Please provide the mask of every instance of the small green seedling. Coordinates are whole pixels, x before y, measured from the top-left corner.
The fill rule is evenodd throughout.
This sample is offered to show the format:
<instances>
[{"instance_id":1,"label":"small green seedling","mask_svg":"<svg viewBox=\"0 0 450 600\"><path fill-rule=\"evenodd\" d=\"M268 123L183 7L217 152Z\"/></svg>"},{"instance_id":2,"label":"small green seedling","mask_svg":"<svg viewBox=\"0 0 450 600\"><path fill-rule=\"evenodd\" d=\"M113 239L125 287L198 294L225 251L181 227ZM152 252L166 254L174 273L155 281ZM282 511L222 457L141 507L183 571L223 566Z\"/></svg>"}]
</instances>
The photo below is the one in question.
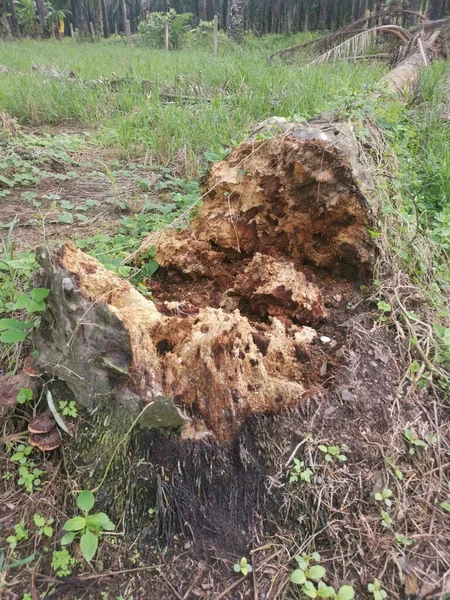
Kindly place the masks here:
<instances>
[{"instance_id":1,"label":"small green seedling","mask_svg":"<svg viewBox=\"0 0 450 600\"><path fill-rule=\"evenodd\" d=\"M382 589L381 585L382 585L380 581L378 579L374 579L373 583L369 583L367 587L368 591L372 594L373 598L373 600L383 600L387 598L387 594L385 590Z\"/></svg>"},{"instance_id":2,"label":"small green seedling","mask_svg":"<svg viewBox=\"0 0 450 600\"><path fill-rule=\"evenodd\" d=\"M391 458L387 457L386 460L387 464L390 466L393 471L396 478L400 481L402 481L404 476L403 477L403 473L400 469L394 462Z\"/></svg>"},{"instance_id":3,"label":"small green seedling","mask_svg":"<svg viewBox=\"0 0 450 600\"><path fill-rule=\"evenodd\" d=\"M449 513L450 513L450 494L449 495L448 493L447 500L440 503L440 507L445 511ZM448 482L448 489L450 493L450 482Z\"/></svg>"},{"instance_id":4,"label":"small green seedling","mask_svg":"<svg viewBox=\"0 0 450 600\"><path fill-rule=\"evenodd\" d=\"M26 446L23 444L19 444L16 451L11 457L11 461L16 462L17 462L22 465L26 464L28 459L27 458L31 453L33 451L33 447L31 446Z\"/></svg>"},{"instance_id":5,"label":"small green seedling","mask_svg":"<svg viewBox=\"0 0 450 600\"><path fill-rule=\"evenodd\" d=\"M59 407L61 411L63 416L69 416L75 418L78 416L78 410L75 401L60 401L59 403Z\"/></svg>"},{"instance_id":6,"label":"small green seedling","mask_svg":"<svg viewBox=\"0 0 450 600\"><path fill-rule=\"evenodd\" d=\"M404 437L410 446L409 451L409 455L414 455L417 448L426 448L427 446L426 442L419 438L417 436L414 431L407 428L406 427L403 433Z\"/></svg>"},{"instance_id":7,"label":"small green seedling","mask_svg":"<svg viewBox=\"0 0 450 600\"><path fill-rule=\"evenodd\" d=\"M14 535L8 536L6 540L9 545L11 550L15 550L15 549L20 541L27 540L29 536L28 530L25 526L25 522L22 518L22 520L14 526Z\"/></svg>"},{"instance_id":8,"label":"small green seedling","mask_svg":"<svg viewBox=\"0 0 450 600\"><path fill-rule=\"evenodd\" d=\"M386 528L391 527L391 526L393 523L393 521L390 515L387 511L381 510L381 522L382 526Z\"/></svg>"},{"instance_id":9,"label":"small green seedling","mask_svg":"<svg viewBox=\"0 0 450 600\"><path fill-rule=\"evenodd\" d=\"M51 518L47 519L38 514L35 514L33 518L34 523L38 529L37 533L40 536L52 537L53 533L53 529L52 525L55 519Z\"/></svg>"},{"instance_id":10,"label":"small green seedling","mask_svg":"<svg viewBox=\"0 0 450 600\"><path fill-rule=\"evenodd\" d=\"M318 448L320 451L324 453L326 462L331 462L334 458L341 462L345 462L348 458L342 454L339 446L331 446L319 445Z\"/></svg>"},{"instance_id":11,"label":"small green seedling","mask_svg":"<svg viewBox=\"0 0 450 600\"><path fill-rule=\"evenodd\" d=\"M44 471L36 467L33 468L30 464L30 466L21 466L18 471L20 476L17 482L19 485L23 485L26 491L31 494L34 491L39 491L41 488L41 478L44 473Z\"/></svg>"},{"instance_id":12,"label":"small green seedling","mask_svg":"<svg viewBox=\"0 0 450 600\"><path fill-rule=\"evenodd\" d=\"M386 488L379 492L375 493L374 497L376 501L380 502L384 502L385 505L390 508L392 506L392 502L390 498L392 495L393 491L387 488Z\"/></svg>"},{"instance_id":13,"label":"small green seedling","mask_svg":"<svg viewBox=\"0 0 450 600\"><path fill-rule=\"evenodd\" d=\"M388 303L382 300L379 300L377 304L377 306L378 310L384 314L388 312L391 312L392 308L391 304Z\"/></svg>"},{"instance_id":14,"label":"small green seedling","mask_svg":"<svg viewBox=\"0 0 450 600\"><path fill-rule=\"evenodd\" d=\"M300 461L295 458L293 459L294 463L293 467L291 470L289 476L289 483L296 483L300 481L303 481L309 483L311 482L312 469L306 468L305 469L305 465L304 461Z\"/></svg>"},{"instance_id":15,"label":"small green seedling","mask_svg":"<svg viewBox=\"0 0 450 600\"><path fill-rule=\"evenodd\" d=\"M32 402L33 398L33 392L31 389L27 388L21 388L18 393L17 396L17 400L19 404L29 404Z\"/></svg>"},{"instance_id":16,"label":"small green seedling","mask_svg":"<svg viewBox=\"0 0 450 600\"><path fill-rule=\"evenodd\" d=\"M401 534L396 533L395 536L396 542L399 547L403 547L405 548L413 544L413 541L409 539L405 536Z\"/></svg>"},{"instance_id":17,"label":"small green seedling","mask_svg":"<svg viewBox=\"0 0 450 600\"><path fill-rule=\"evenodd\" d=\"M53 552L51 565L52 569L56 572L57 576L63 577L67 576L71 574L71 569L76 563L76 559L72 557L67 548L63 548L62 550Z\"/></svg>"},{"instance_id":18,"label":"small green seedling","mask_svg":"<svg viewBox=\"0 0 450 600\"><path fill-rule=\"evenodd\" d=\"M245 577L248 573L252 572L252 566L248 563L246 558L242 557L239 563L237 563L233 565L233 570L237 573L241 573Z\"/></svg>"},{"instance_id":19,"label":"small green seedling","mask_svg":"<svg viewBox=\"0 0 450 600\"><path fill-rule=\"evenodd\" d=\"M77 499L77 507L84 513L83 516L76 516L70 519L64 524L63 529L67 532L61 540L61 545L67 545L72 543L77 535L81 534L80 543L80 549L83 556L87 562L91 561L95 555L97 550L100 533L102 530L113 531L115 527L106 514L102 512L91 515L89 513L95 502L95 498L91 491L86 490L81 492Z\"/></svg>"},{"instance_id":20,"label":"small green seedling","mask_svg":"<svg viewBox=\"0 0 450 600\"><path fill-rule=\"evenodd\" d=\"M312 562L320 563L321 558L319 553L315 552L310 555L303 553L294 557L298 564L298 568L291 573L290 581L296 585L301 586L301 592L310 598L330 598L336 600L353 600L355 593L352 587L347 585L342 586L336 594L334 588L325 584L322 580L326 573L326 569L319 564L311 565Z\"/></svg>"}]
</instances>

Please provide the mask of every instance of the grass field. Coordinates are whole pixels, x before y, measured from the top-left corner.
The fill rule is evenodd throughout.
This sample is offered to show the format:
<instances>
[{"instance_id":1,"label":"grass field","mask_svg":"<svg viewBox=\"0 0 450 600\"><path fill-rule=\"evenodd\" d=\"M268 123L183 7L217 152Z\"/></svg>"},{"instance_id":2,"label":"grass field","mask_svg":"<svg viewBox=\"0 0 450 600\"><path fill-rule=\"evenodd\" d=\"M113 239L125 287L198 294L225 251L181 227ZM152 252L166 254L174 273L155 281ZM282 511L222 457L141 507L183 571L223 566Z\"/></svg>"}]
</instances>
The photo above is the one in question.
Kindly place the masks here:
<instances>
[{"instance_id":1,"label":"grass field","mask_svg":"<svg viewBox=\"0 0 450 600\"><path fill-rule=\"evenodd\" d=\"M329 585L351 584L362 599L395 598L446 598L450 594L448 538L450 531L449 421L450 319L450 62L441 60L422 73L417 97L405 104L381 94L379 79L389 68L385 63L342 62L319 67L267 58L273 51L309 39L309 33L296 36L249 37L242 49L223 47L215 57L209 50L157 51L115 40L99 44L27 40L0 45L0 103L0 211L0 336L18 335L10 320L36 318L30 297L36 264L32 249L43 242L53 248L70 239L115 272L130 279L144 295L156 264L133 268L122 262L148 232L169 225L201 198L201 180L209 165L247 137L257 123L273 115L297 120L336 110L353 125L362 149L372 162L379 208L371 233L378 245L378 261L372 282L354 287L354 302L342 301L343 360L336 378L349 377L334 390L321 392L292 414L275 422L281 433L269 477L262 476L262 485L279 491L275 520L238 536L255 571L238 581L233 568L242 556L191 538L174 534L170 548L156 542L157 507L152 507L138 537L129 540L121 531L103 536L93 563L86 563L76 542L65 555L57 532L77 511L75 490L80 491L64 453L45 456L28 446L23 432L34 406L23 392L20 405L3 422L0 458L0 590L24 600L42 596L99 600L252 598L265 588L269 600L304 600L305 596L289 579L302 552ZM0 374L20 371L24 356L33 349L28 336L23 343L0 343ZM75 427L79 420L77 408L61 397L64 418ZM220 451L207 467L212 477L222 470ZM134 457L150 478L153 457ZM158 437L161 447L177 436ZM242 457L254 450L243 443ZM169 480L162 469L162 491ZM259 478L259 465L248 470Z\"/></svg>"},{"instance_id":2,"label":"grass field","mask_svg":"<svg viewBox=\"0 0 450 600\"><path fill-rule=\"evenodd\" d=\"M271 115L308 118L344 103L345 99L370 87L386 68L382 65L332 65L319 69L304 69L303 65L285 65L276 60L268 61L268 50L257 47L215 56L209 51L190 50L169 53L141 48L129 48L118 44L83 45L68 41L58 44L40 41L25 41L0 46L0 63L11 68L11 75L1 75L0 105L21 122L31 124L60 124L72 119L85 126L99 128L98 137L101 142L131 156L150 151L155 160L163 164L169 162L176 151L185 147L194 170L205 151L213 151L241 141L257 122ZM82 81L56 80L32 70L32 64L55 65L64 75L72 72L82 80L117 77L130 77L131 81L114 91L107 85L89 85ZM165 104L163 93L176 95L171 104ZM191 96L194 101L183 104L176 96ZM139 78L151 80L152 88L142 87Z\"/></svg>"}]
</instances>

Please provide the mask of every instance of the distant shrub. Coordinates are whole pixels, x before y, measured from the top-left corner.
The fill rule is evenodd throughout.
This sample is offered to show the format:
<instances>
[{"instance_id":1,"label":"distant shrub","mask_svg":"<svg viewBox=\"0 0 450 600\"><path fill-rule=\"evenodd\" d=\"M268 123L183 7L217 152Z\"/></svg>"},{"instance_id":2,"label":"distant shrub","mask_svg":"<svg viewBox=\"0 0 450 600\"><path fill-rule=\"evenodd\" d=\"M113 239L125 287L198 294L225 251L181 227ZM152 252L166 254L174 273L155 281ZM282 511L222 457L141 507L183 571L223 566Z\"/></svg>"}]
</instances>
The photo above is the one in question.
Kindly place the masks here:
<instances>
[{"instance_id":1,"label":"distant shrub","mask_svg":"<svg viewBox=\"0 0 450 600\"><path fill-rule=\"evenodd\" d=\"M185 46L195 49L211 49L213 42L212 35L213 37L213 22L207 22L201 21L197 27L186 33L185 38ZM231 49L233 45L224 31L218 31L218 49Z\"/></svg>"},{"instance_id":2,"label":"distant shrub","mask_svg":"<svg viewBox=\"0 0 450 600\"><path fill-rule=\"evenodd\" d=\"M167 20L169 24L169 47L172 49L180 49L183 45L185 34L192 25L193 13L187 13L177 14L174 9L170 9L167 13L156 12L148 14L145 20L139 24L138 31L140 42L149 47L159 49L164 47L164 31Z\"/></svg>"}]
</instances>

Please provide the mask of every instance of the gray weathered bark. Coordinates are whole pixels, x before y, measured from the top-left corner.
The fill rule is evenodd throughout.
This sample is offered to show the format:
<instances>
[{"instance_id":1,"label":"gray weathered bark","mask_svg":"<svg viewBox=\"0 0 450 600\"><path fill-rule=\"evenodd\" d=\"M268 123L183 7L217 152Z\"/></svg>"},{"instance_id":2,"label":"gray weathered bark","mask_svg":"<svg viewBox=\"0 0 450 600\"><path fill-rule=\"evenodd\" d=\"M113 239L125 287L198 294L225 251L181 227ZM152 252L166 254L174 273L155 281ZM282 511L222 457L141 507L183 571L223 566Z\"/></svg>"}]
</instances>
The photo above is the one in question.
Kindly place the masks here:
<instances>
[{"instance_id":1,"label":"gray weathered bark","mask_svg":"<svg viewBox=\"0 0 450 600\"><path fill-rule=\"evenodd\" d=\"M327 18L328 0L320 0L319 7L319 12L318 29L321 30L325 30L327 27Z\"/></svg>"},{"instance_id":2,"label":"gray weathered bark","mask_svg":"<svg viewBox=\"0 0 450 600\"><path fill-rule=\"evenodd\" d=\"M105 0L101 0L102 19L103 25L103 34L106 39L110 36L110 31L109 26L107 9Z\"/></svg>"},{"instance_id":3,"label":"gray weathered bark","mask_svg":"<svg viewBox=\"0 0 450 600\"><path fill-rule=\"evenodd\" d=\"M199 17L201 21L207 21L207 7L206 0L198 0L198 5Z\"/></svg>"},{"instance_id":4,"label":"gray weathered bark","mask_svg":"<svg viewBox=\"0 0 450 600\"><path fill-rule=\"evenodd\" d=\"M11 39L11 32L7 18L6 5L6 0L0 0L0 39Z\"/></svg>"},{"instance_id":5,"label":"gray weathered bark","mask_svg":"<svg viewBox=\"0 0 450 600\"><path fill-rule=\"evenodd\" d=\"M39 20L42 33L45 37L49 37L49 31L47 23L47 13L44 0L36 0L37 8L38 8Z\"/></svg>"},{"instance_id":6,"label":"gray weathered bark","mask_svg":"<svg viewBox=\"0 0 450 600\"><path fill-rule=\"evenodd\" d=\"M242 43L244 39L244 0L230 0L230 8L228 30L229 37L236 43Z\"/></svg>"}]
</instances>

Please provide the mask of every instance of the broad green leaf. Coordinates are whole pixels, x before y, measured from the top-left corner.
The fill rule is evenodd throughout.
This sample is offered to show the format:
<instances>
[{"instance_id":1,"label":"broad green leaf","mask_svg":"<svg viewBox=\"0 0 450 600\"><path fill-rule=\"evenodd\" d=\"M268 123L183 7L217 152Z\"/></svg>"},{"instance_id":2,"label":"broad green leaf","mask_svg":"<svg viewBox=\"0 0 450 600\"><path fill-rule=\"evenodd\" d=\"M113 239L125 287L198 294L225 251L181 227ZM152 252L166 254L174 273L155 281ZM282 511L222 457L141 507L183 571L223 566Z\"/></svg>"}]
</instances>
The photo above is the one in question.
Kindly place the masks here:
<instances>
[{"instance_id":1,"label":"broad green leaf","mask_svg":"<svg viewBox=\"0 0 450 600\"><path fill-rule=\"evenodd\" d=\"M80 547L82 554L86 561L90 562L95 555L98 545L98 536L87 530L81 537L80 543Z\"/></svg>"},{"instance_id":2,"label":"broad green leaf","mask_svg":"<svg viewBox=\"0 0 450 600\"><path fill-rule=\"evenodd\" d=\"M70 519L64 524L63 529L66 531L79 531L85 528L86 524L86 518L81 516L77 516Z\"/></svg>"},{"instance_id":3,"label":"broad green leaf","mask_svg":"<svg viewBox=\"0 0 450 600\"><path fill-rule=\"evenodd\" d=\"M79 509L87 513L91 510L95 502L95 498L92 492L87 490L81 492L78 496L77 501L77 505Z\"/></svg>"},{"instance_id":4,"label":"broad green leaf","mask_svg":"<svg viewBox=\"0 0 450 600\"><path fill-rule=\"evenodd\" d=\"M331 446L327 448L328 453L332 455L333 456L337 456L340 452L340 447L338 446Z\"/></svg>"},{"instance_id":5,"label":"broad green leaf","mask_svg":"<svg viewBox=\"0 0 450 600\"><path fill-rule=\"evenodd\" d=\"M352 600L355 596L355 592L351 586L347 585L342 585L338 592L337 599L340 600Z\"/></svg>"},{"instance_id":6,"label":"broad green leaf","mask_svg":"<svg viewBox=\"0 0 450 600\"><path fill-rule=\"evenodd\" d=\"M241 571L241 565L236 563L236 564L233 565L233 570L238 573Z\"/></svg>"},{"instance_id":7,"label":"broad green leaf","mask_svg":"<svg viewBox=\"0 0 450 600\"><path fill-rule=\"evenodd\" d=\"M329 452L328 451L327 447L323 445L319 445L318 448L321 451L325 453Z\"/></svg>"},{"instance_id":8,"label":"broad green leaf","mask_svg":"<svg viewBox=\"0 0 450 600\"><path fill-rule=\"evenodd\" d=\"M290 577L290 581L295 584L297 585L301 585L305 583L306 581L306 577L305 572L301 569L298 569L294 570Z\"/></svg>"},{"instance_id":9,"label":"broad green leaf","mask_svg":"<svg viewBox=\"0 0 450 600\"><path fill-rule=\"evenodd\" d=\"M61 539L61 545L68 545L72 543L76 536L76 532L69 532L65 534L64 535Z\"/></svg>"},{"instance_id":10,"label":"broad green leaf","mask_svg":"<svg viewBox=\"0 0 450 600\"><path fill-rule=\"evenodd\" d=\"M374 600L383 600L383 595L381 591L379 590L377 590L373 592Z\"/></svg>"},{"instance_id":11,"label":"broad green leaf","mask_svg":"<svg viewBox=\"0 0 450 600\"><path fill-rule=\"evenodd\" d=\"M311 579L315 580L319 580L323 578L326 572L326 570L323 566L319 565L315 565L311 567L310 567L308 571L308 574Z\"/></svg>"},{"instance_id":12,"label":"broad green leaf","mask_svg":"<svg viewBox=\"0 0 450 600\"><path fill-rule=\"evenodd\" d=\"M87 518L87 522L89 527L100 530L112 531L115 529L115 525L114 525L106 514L101 512L88 517ZM242 560L241 563L243 565Z\"/></svg>"},{"instance_id":13,"label":"broad green leaf","mask_svg":"<svg viewBox=\"0 0 450 600\"><path fill-rule=\"evenodd\" d=\"M317 596L317 591L314 585L311 581L306 581L304 585L303 585L301 589L304 594L311 598L316 598Z\"/></svg>"},{"instance_id":14,"label":"broad green leaf","mask_svg":"<svg viewBox=\"0 0 450 600\"><path fill-rule=\"evenodd\" d=\"M43 529L43 531L44 535L48 537L52 537L53 533L53 529L50 525L46 525Z\"/></svg>"},{"instance_id":15,"label":"broad green leaf","mask_svg":"<svg viewBox=\"0 0 450 600\"><path fill-rule=\"evenodd\" d=\"M296 560L300 569L304 571L308 568L308 563L303 556L295 556L295 560Z\"/></svg>"},{"instance_id":16,"label":"broad green leaf","mask_svg":"<svg viewBox=\"0 0 450 600\"><path fill-rule=\"evenodd\" d=\"M46 288L35 288L30 291L30 296L34 301L38 303L47 298L50 292L50 290Z\"/></svg>"},{"instance_id":17,"label":"broad green leaf","mask_svg":"<svg viewBox=\"0 0 450 600\"><path fill-rule=\"evenodd\" d=\"M73 222L73 218L72 214L67 212L64 212L59 215L59 220L61 223L72 224Z\"/></svg>"},{"instance_id":18,"label":"broad green leaf","mask_svg":"<svg viewBox=\"0 0 450 600\"><path fill-rule=\"evenodd\" d=\"M450 503L449 501L445 501L441 503L440 502L440 507L447 512L449 512L450 514Z\"/></svg>"},{"instance_id":19,"label":"broad green leaf","mask_svg":"<svg viewBox=\"0 0 450 600\"><path fill-rule=\"evenodd\" d=\"M336 594L334 590L331 586L327 586L324 582L320 581L318 585L317 593L317 597L326 599L329 598L335 598Z\"/></svg>"},{"instance_id":20,"label":"broad green leaf","mask_svg":"<svg viewBox=\"0 0 450 600\"><path fill-rule=\"evenodd\" d=\"M20 321L14 318L6 318L0 320L0 331L10 330L15 330L22 331L33 326L33 322L28 322Z\"/></svg>"},{"instance_id":21,"label":"broad green leaf","mask_svg":"<svg viewBox=\"0 0 450 600\"><path fill-rule=\"evenodd\" d=\"M45 518L40 515L35 514L33 518L33 520L36 526L39 527L44 527L46 522Z\"/></svg>"},{"instance_id":22,"label":"broad green leaf","mask_svg":"<svg viewBox=\"0 0 450 600\"><path fill-rule=\"evenodd\" d=\"M4 343L11 344L21 342L25 340L27 333L22 331L16 330L6 330L0 334L0 341Z\"/></svg>"},{"instance_id":23,"label":"broad green leaf","mask_svg":"<svg viewBox=\"0 0 450 600\"><path fill-rule=\"evenodd\" d=\"M19 404L23 404L27 402L28 401L32 400L33 396L33 392L31 389L27 388L23 388L21 389L20 389L17 395L17 400Z\"/></svg>"}]
</instances>

